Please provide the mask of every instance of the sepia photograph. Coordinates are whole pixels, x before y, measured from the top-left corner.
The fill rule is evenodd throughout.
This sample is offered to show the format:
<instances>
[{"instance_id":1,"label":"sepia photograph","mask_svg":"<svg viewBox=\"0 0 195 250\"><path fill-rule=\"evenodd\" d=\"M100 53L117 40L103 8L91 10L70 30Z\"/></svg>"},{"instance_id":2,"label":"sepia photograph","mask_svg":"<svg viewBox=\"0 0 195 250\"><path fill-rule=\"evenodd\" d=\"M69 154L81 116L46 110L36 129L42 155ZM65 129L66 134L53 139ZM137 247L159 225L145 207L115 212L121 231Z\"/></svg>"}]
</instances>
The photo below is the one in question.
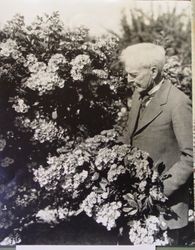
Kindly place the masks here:
<instances>
[{"instance_id":1,"label":"sepia photograph","mask_svg":"<svg viewBox=\"0 0 195 250\"><path fill-rule=\"evenodd\" d=\"M34 245L134 245L177 246L195 246L195 232L193 167L192 96L192 5L191 1L87 0L0 0L0 246Z\"/></svg>"}]
</instances>

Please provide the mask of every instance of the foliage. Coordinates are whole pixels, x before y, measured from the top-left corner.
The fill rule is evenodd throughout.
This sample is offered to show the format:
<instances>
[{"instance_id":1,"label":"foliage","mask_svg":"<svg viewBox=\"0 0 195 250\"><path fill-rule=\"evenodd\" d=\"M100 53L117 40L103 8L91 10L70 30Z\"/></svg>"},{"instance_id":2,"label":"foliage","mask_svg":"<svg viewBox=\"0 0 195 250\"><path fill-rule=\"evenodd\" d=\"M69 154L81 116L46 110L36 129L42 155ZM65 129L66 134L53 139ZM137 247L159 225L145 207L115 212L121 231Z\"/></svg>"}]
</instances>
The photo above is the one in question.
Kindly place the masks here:
<instances>
[{"instance_id":1,"label":"foliage","mask_svg":"<svg viewBox=\"0 0 195 250\"><path fill-rule=\"evenodd\" d=\"M156 18L151 7L150 14L146 14L140 9L129 10L131 19L128 23L127 16L123 15L121 22L121 26L123 34L122 37L122 46L124 47L128 45L143 42L151 42L156 43L163 46L166 50L168 56L179 56L181 61L183 65L189 65L191 62L191 35L190 37L191 29L191 25L189 16L185 13L178 14L175 7L165 13L161 13Z\"/></svg>"}]
</instances>

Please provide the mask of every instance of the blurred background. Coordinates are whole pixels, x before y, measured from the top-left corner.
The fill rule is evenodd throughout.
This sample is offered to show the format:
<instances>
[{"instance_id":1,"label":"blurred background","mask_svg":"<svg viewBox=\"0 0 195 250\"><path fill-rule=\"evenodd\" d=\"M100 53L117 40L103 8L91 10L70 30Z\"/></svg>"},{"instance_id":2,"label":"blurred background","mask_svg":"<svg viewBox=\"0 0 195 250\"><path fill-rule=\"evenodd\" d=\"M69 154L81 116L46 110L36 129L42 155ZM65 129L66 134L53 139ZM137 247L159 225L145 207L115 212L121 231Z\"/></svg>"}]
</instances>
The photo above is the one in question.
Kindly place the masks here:
<instances>
[{"instance_id":1,"label":"blurred background","mask_svg":"<svg viewBox=\"0 0 195 250\"><path fill-rule=\"evenodd\" d=\"M109 30L112 30L121 35L123 31L121 25L122 14L126 15L128 24L131 22L131 9L138 8L145 13L152 14L154 18L156 18L164 13L171 12L174 8L177 14L185 13L186 16L190 17L191 7L190 1L144 1L122 0L70 0L22 0L0 0L0 25L3 25L6 21L10 19L17 13L25 16L25 22L30 23L34 19L36 15L41 15L44 13L50 14L54 11L59 11L61 17L65 24L71 27L85 25L90 28L91 34L99 35L105 33ZM181 19L186 23L187 17Z\"/></svg>"}]
</instances>

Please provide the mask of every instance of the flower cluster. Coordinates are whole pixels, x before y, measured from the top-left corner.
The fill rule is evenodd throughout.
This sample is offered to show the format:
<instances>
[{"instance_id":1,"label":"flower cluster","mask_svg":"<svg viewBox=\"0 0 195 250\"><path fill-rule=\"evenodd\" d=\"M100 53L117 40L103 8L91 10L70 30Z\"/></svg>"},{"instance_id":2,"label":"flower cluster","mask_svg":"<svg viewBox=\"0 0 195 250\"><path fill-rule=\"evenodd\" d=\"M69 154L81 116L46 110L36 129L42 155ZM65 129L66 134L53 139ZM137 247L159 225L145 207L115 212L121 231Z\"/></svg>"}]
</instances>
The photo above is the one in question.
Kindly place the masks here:
<instances>
[{"instance_id":1,"label":"flower cluster","mask_svg":"<svg viewBox=\"0 0 195 250\"><path fill-rule=\"evenodd\" d=\"M100 207L100 208L96 215L96 219L97 223L101 223L103 225L108 229L106 230L110 230L115 227L116 227L116 221L121 215L121 210L122 204L119 200L118 202L115 202L107 203Z\"/></svg>"},{"instance_id":2,"label":"flower cluster","mask_svg":"<svg viewBox=\"0 0 195 250\"><path fill-rule=\"evenodd\" d=\"M62 140L64 139L65 131L63 128L59 127L57 127L57 124L51 120L49 121L48 121L45 119L40 118L34 120L29 124L32 130L34 130L33 140L38 141L41 143L47 142L51 142L57 139L59 140L62 139Z\"/></svg>"},{"instance_id":3,"label":"flower cluster","mask_svg":"<svg viewBox=\"0 0 195 250\"><path fill-rule=\"evenodd\" d=\"M2 240L0 243L0 246L13 246L13 247L18 244L21 243L21 239L19 235L17 234L12 234Z\"/></svg>"},{"instance_id":4,"label":"flower cluster","mask_svg":"<svg viewBox=\"0 0 195 250\"><path fill-rule=\"evenodd\" d=\"M40 68L44 68L42 69L46 68L46 65L43 63L38 63L38 61L37 57L33 54L29 54L26 56L26 60L24 64L25 67L29 67L28 68L31 73L39 71L40 67L41 65L42 67Z\"/></svg>"},{"instance_id":5,"label":"flower cluster","mask_svg":"<svg viewBox=\"0 0 195 250\"><path fill-rule=\"evenodd\" d=\"M18 206L20 208L28 207L29 205L29 203L33 203L34 202L38 199L39 191L34 188L29 189L28 190L26 186L20 186L17 191L18 191L18 194L16 195L15 202L16 206Z\"/></svg>"},{"instance_id":6,"label":"flower cluster","mask_svg":"<svg viewBox=\"0 0 195 250\"><path fill-rule=\"evenodd\" d=\"M125 157L126 164L129 164L133 165L133 169L130 170L133 171L135 175L140 181L144 179L151 178L152 174L152 169L151 171L149 160L148 162L149 156L149 154L145 152L140 151L142 150L138 150L135 148L133 148L131 152L132 153L131 155L127 155L126 159Z\"/></svg>"},{"instance_id":7,"label":"flower cluster","mask_svg":"<svg viewBox=\"0 0 195 250\"><path fill-rule=\"evenodd\" d=\"M83 81L84 77L82 76L90 69L91 63L91 61L89 55L88 55L82 54L84 55L79 55L74 58L70 63L72 66L71 72L70 72L73 79L73 80L78 81Z\"/></svg>"},{"instance_id":8,"label":"flower cluster","mask_svg":"<svg viewBox=\"0 0 195 250\"><path fill-rule=\"evenodd\" d=\"M90 154L86 151L82 151L76 148L73 152L65 154L60 154L59 157L55 156L48 156L47 161L48 165L47 169L41 166L36 170L34 170L34 179L38 182L40 186L45 188L47 190L57 190L60 188L69 196L75 198L79 195L80 187L85 182L85 188L89 188L87 187L92 185L88 182L86 183L89 173L94 168L90 164ZM80 168L86 164L88 171Z\"/></svg>"},{"instance_id":9,"label":"flower cluster","mask_svg":"<svg viewBox=\"0 0 195 250\"><path fill-rule=\"evenodd\" d=\"M11 57L16 60L21 57L22 57L22 55L17 44L15 40L9 39L5 40L7 41L1 43L0 46L0 56L5 57Z\"/></svg>"},{"instance_id":10,"label":"flower cluster","mask_svg":"<svg viewBox=\"0 0 195 250\"><path fill-rule=\"evenodd\" d=\"M89 42L85 42L81 47L81 49L85 51L89 51L90 53L91 54L97 58L99 63L107 64L109 62L109 58L112 54L113 51L115 51L118 45L118 38L113 36L106 36L98 39L97 40L95 43L90 41Z\"/></svg>"},{"instance_id":11,"label":"flower cluster","mask_svg":"<svg viewBox=\"0 0 195 250\"><path fill-rule=\"evenodd\" d=\"M18 97L16 97L13 105L12 106L17 113L24 113L28 112L29 108L30 108L29 106L25 104L24 100Z\"/></svg>"},{"instance_id":12,"label":"flower cluster","mask_svg":"<svg viewBox=\"0 0 195 250\"><path fill-rule=\"evenodd\" d=\"M95 136L91 138L90 137L85 140L85 144L88 149L90 149L91 152L93 152L102 148L106 148L106 146L114 143L115 142L116 142L118 135L117 131L116 131L113 129L109 130L103 130L100 134Z\"/></svg>"},{"instance_id":13,"label":"flower cluster","mask_svg":"<svg viewBox=\"0 0 195 250\"><path fill-rule=\"evenodd\" d=\"M76 215L76 211L69 209L69 203L66 207L66 203L64 206L60 206L56 208L52 208L52 206L47 206L46 208L39 210L37 214L36 215L36 219L38 222L47 223L51 225L54 224L58 224L59 222L59 221L68 219L69 218Z\"/></svg>"},{"instance_id":14,"label":"flower cluster","mask_svg":"<svg viewBox=\"0 0 195 250\"><path fill-rule=\"evenodd\" d=\"M92 217L93 213L92 214L92 210L94 206L94 205L99 204L101 204L102 200L102 199L101 195L96 193L97 192L92 191L81 204L80 206L83 211L85 211L86 214L90 217Z\"/></svg>"},{"instance_id":15,"label":"flower cluster","mask_svg":"<svg viewBox=\"0 0 195 250\"><path fill-rule=\"evenodd\" d=\"M104 54L105 53L107 57L112 56L112 51L115 51L118 45L119 40L118 37L110 35L108 35L102 38L97 41L97 47L102 50L104 50Z\"/></svg>"},{"instance_id":16,"label":"flower cluster","mask_svg":"<svg viewBox=\"0 0 195 250\"><path fill-rule=\"evenodd\" d=\"M162 245L166 245L169 243L169 239L167 235L167 232L163 232L161 229L161 226L162 222L155 216L150 216L144 221L146 222L137 221L133 221L131 224L130 230L129 233L129 237L131 242L136 245L143 244L154 244L159 246Z\"/></svg>"},{"instance_id":17,"label":"flower cluster","mask_svg":"<svg viewBox=\"0 0 195 250\"><path fill-rule=\"evenodd\" d=\"M48 142L52 142L55 140L61 140L65 141L69 139L69 138L66 134L67 130L59 126L58 126L56 122L52 120L46 119L42 117L38 112L35 119L31 121L29 118L18 117L15 121L15 126L16 126L22 131L26 131L31 132L33 133L32 140L41 143Z\"/></svg>"},{"instance_id":18,"label":"flower cluster","mask_svg":"<svg viewBox=\"0 0 195 250\"><path fill-rule=\"evenodd\" d=\"M107 164L113 164L115 160L117 155L116 154L115 150L110 149L106 148L103 148L99 150L95 163L96 166L98 170L101 170L105 168L106 166L107 168Z\"/></svg>"},{"instance_id":19,"label":"flower cluster","mask_svg":"<svg viewBox=\"0 0 195 250\"><path fill-rule=\"evenodd\" d=\"M33 90L37 90L39 91L39 95L42 95L46 93L50 92L56 88L56 87L63 88L64 86L64 80L62 79L57 75L53 73L45 71L46 70L41 70L36 73L31 75L31 76L25 83L25 85L29 88ZM36 66L39 67L39 65Z\"/></svg>"},{"instance_id":20,"label":"flower cluster","mask_svg":"<svg viewBox=\"0 0 195 250\"><path fill-rule=\"evenodd\" d=\"M108 79L108 72L104 71L106 70L98 69L93 69L92 72L92 74L96 75L98 78L103 79Z\"/></svg>"},{"instance_id":21,"label":"flower cluster","mask_svg":"<svg viewBox=\"0 0 195 250\"><path fill-rule=\"evenodd\" d=\"M49 206L44 209L40 210L39 211L36 215L36 217L38 221L42 221L49 224L55 224L57 223L56 219L58 212L57 214L57 209L51 209Z\"/></svg>"},{"instance_id":22,"label":"flower cluster","mask_svg":"<svg viewBox=\"0 0 195 250\"><path fill-rule=\"evenodd\" d=\"M67 63L67 61L65 57L61 54L55 54L49 59L48 64L48 71L51 72L55 73L59 68L61 66L65 66Z\"/></svg>"},{"instance_id":23,"label":"flower cluster","mask_svg":"<svg viewBox=\"0 0 195 250\"><path fill-rule=\"evenodd\" d=\"M99 62L103 62L102 63L106 61L106 56L105 54L100 48L98 41L96 43L92 42L85 42L81 47L82 50L85 51L89 51L91 55L92 54L95 58L97 58Z\"/></svg>"},{"instance_id":24,"label":"flower cluster","mask_svg":"<svg viewBox=\"0 0 195 250\"><path fill-rule=\"evenodd\" d=\"M29 132L32 130L30 126L31 120L29 118L22 116L18 116L15 118L14 125L18 130L19 131L26 132L24 133Z\"/></svg>"},{"instance_id":25,"label":"flower cluster","mask_svg":"<svg viewBox=\"0 0 195 250\"><path fill-rule=\"evenodd\" d=\"M26 65L31 73L31 75L23 85L33 90L38 90L39 95L42 95L46 93L49 93L57 87L62 88L64 87L64 79L60 78L57 73L56 71L58 70L60 64L66 63L66 59L61 55L57 54L50 58L49 62L48 63L48 67L45 63L41 62L38 62L37 58L33 55L29 54L31 55L28 55Z\"/></svg>"}]
</instances>

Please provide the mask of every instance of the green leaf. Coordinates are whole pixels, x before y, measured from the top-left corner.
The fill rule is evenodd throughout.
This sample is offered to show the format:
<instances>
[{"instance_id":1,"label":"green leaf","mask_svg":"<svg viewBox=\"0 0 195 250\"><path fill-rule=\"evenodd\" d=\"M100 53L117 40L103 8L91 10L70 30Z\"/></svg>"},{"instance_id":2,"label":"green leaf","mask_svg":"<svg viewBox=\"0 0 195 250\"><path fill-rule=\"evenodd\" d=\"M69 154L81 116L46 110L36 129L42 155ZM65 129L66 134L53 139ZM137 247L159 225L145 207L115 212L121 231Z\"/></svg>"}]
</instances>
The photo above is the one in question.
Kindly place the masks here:
<instances>
[{"instance_id":1,"label":"green leaf","mask_svg":"<svg viewBox=\"0 0 195 250\"><path fill-rule=\"evenodd\" d=\"M129 193L125 195L123 195L123 198L128 201L129 200L134 200L134 196L130 193Z\"/></svg>"},{"instance_id":2,"label":"green leaf","mask_svg":"<svg viewBox=\"0 0 195 250\"><path fill-rule=\"evenodd\" d=\"M134 208L138 208L138 206L137 202L136 202L133 200L129 200L128 203L129 206Z\"/></svg>"},{"instance_id":3,"label":"green leaf","mask_svg":"<svg viewBox=\"0 0 195 250\"><path fill-rule=\"evenodd\" d=\"M148 204L151 206L153 206L153 201L150 195L148 199Z\"/></svg>"},{"instance_id":4,"label":"green leaf","mask_svg":"<svg viewBox=\"0 0 195 250\"><path fill-rule=\"evenodd\" d=\"M133 227L133 222L134 224L133 220L129 220L131 221L128 221L127 225L131 227L132 225Z\"/></svg>"},{"instance_id":5,"label":"green leaf","mask_svg":"<svg viewBox=\"0 0 195 250\"><path fill-rule=\"evenodd\" d=\"M130 213L129 211L128 214L132 216L136 214L138 211L137 209L131 209Z\"/></svg>"},{"instance_id":6,"label":"green leaf","mask_svg":"<svg viewBox=\"0 0 195 250\"><path fill-rule=\"evenodd\" d=\"M103 190L99 188L100 189L95 190L96 193L99 194L103 193Z\"/></svg>"},{"instance_id":7,"label":"green leaf","mask_svg":"<svg viewBox=\"0 0 195 250\"><path fill-rule=\"evenodd\" d=\"M128 207L122 209L122 210L127 213L131 211L132 208L126 208Z\"/></svg>"},{"instance_id":8,"label":"green leaf","mask_svg":"<svg viewBox=\"0 0 195 250\"><path fill-rule=\"evenodd\" d=\"M142 203L139 199L137 202L137 204L139 209L143 208L142 207Z\"/></svg>"}]
</instances>

